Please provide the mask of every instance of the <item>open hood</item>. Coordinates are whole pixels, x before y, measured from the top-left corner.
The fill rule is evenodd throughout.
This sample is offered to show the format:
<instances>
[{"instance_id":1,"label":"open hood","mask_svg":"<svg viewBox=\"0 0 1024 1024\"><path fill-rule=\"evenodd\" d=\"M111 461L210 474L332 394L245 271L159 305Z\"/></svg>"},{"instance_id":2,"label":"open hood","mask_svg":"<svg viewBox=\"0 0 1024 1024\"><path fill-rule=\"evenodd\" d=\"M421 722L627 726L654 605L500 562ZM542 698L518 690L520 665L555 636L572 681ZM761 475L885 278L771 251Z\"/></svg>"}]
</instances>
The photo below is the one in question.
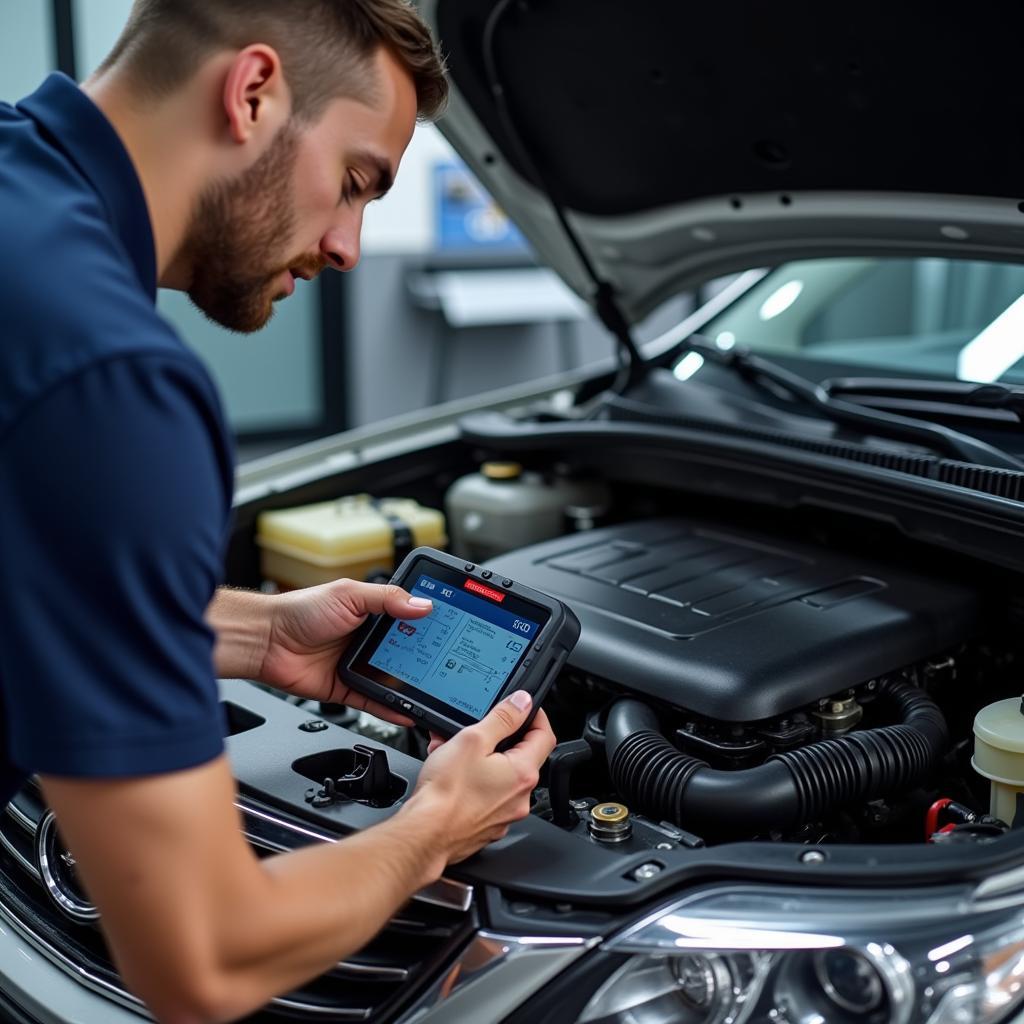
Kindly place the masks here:
<instances>
[{"instance_id":1,"label":"open hood","mask_svg":"<svg viewBox=\"0 0 1024 1024\"><path fill-rule=\"evenodd\" d=\"M455 95L440 128L546 261L582 296L593 301L597 280L607 282L628 322L635 322L681 288L719 274L795 259L839 255L925 255L1024 260L1024 92L1018 76L1024 54L1024 6L866 3L848 10L807 3L690 4L672 0L420 0L448 55ZM558 218L558 206L578 240L581 257Z\"/></svg>"}]
</instances>

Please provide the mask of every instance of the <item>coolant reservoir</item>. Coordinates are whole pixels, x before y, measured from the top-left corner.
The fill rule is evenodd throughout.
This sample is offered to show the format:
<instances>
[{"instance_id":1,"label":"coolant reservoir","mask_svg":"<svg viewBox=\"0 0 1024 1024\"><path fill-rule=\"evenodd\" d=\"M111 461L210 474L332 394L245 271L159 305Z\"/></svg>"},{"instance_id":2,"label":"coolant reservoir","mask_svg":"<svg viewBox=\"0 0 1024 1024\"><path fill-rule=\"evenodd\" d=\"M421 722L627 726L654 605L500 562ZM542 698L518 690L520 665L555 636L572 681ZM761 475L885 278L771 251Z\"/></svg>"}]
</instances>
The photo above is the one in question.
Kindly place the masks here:
<instances>
[{"instance_id":1,"label":"coolant reservoir","mask_svg":"<svg viewBox=\"0 0 1024 1024\"><path fill-rule=\"evenodd\" d=\"M538 473L525 471L517 462L489 462L482 465L481 471L460 478L449 488L445 500L453 551L462 557L481 562L502 553L563 535L567 531L566 511L568 507L605 508L608 502L607 489L601 482L557 478L549 482Z\"/></svg>"},{"instance_id":2,"label":"coolant reservoir","mask_svg":"<svg viewBox=\"0 0 1024 1024\"><path fill-rule=\"evenodd\" d=\"M1012 825L1017 814L1018 796L1024 794L1024 717L1021 698L1015 697L996 702L982 709L976 717L974 725L975 751L972 764L977 772L991 781L991 814Z\"/></svg>"},{"instance_id":3,"label":"coolant reservoir","mask_svg":"<svg viewBox=\"0 0 1024 1024\"><path fill-rule=\"evenodd\" d=\"M259 514L256 540L261 549L261 568L264 578L289 588L307 587L345 577L363 579L375 572L390 574L407 551L419 545L442 548L447 544L444 516L440 511L423 507L414 500L393 498L376 500L366 495L355 495L332 501Z\"/></svg>"}]
</instances>

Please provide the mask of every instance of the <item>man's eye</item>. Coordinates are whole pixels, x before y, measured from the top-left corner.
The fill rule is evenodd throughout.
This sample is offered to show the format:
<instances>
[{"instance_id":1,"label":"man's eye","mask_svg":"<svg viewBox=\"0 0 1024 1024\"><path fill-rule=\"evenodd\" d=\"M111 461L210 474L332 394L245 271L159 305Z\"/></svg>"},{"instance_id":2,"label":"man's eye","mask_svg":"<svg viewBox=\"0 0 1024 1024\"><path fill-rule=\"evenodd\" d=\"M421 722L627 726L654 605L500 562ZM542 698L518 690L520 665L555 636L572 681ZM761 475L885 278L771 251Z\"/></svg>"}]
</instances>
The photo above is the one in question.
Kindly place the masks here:
<instances>
[{"instance_id":1,"label":"man's eye","mask_svg":"<svg viewBox=\"0 0 1024 1024\"><path fill-rule=\"evenodd\" d=\"M362 192L362 188L354 175L350 174L346 176L341 195L341 201L346 202L350 202L360 196Z\"/></svg>"}]
</instances>

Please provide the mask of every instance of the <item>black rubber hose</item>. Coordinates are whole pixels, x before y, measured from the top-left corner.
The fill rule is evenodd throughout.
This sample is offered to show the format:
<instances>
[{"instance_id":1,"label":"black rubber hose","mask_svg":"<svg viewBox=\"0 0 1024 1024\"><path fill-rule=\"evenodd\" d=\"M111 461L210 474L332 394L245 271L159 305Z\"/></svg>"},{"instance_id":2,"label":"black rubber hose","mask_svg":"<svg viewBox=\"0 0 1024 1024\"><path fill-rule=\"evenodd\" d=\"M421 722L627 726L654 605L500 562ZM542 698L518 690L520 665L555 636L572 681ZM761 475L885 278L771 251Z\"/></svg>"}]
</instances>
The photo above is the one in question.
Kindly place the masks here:
<instances>
[{"instance_id":1,"label":"black rubber hose","mask_svg":"<svg viewBox=\"0 0 1024 1024\"><path fill-rule=\"evenodd\" d=\"M839 738L816 742L800 749L773 756L760 766L731 772L712 769L705 762L681 753L660 734L654 711L638 700L624 699L611 706L605 728L606 753L614 787L628 805L657 820L667 820L699 834L750 834L769 829L789 830L816 819L832 808L911 788L927 774L948 743L948 729L939 707L920 689L906 682L884 682L878 698L894 705L899 724L858 731Z\"/></svg>"}]
</instances>

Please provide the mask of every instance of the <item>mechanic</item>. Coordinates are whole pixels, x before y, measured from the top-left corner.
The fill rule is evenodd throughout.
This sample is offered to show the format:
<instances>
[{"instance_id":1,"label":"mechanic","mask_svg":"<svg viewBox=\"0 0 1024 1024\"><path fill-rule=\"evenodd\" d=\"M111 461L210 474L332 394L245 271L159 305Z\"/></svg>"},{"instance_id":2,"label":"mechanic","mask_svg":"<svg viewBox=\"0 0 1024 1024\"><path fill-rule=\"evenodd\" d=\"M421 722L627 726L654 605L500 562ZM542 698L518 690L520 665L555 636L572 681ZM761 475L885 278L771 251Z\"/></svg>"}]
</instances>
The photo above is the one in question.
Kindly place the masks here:
<instances>
[{"instance_id":1,"label":"mechanic","mask_svg":"<svg viewBox=\"0 0 1024 1024\"><path fill-rule=\"evenodd\" d=\"M0 309L3 325L0 366L0 680L4 734L0 763L0 807L31 772L39 774L124 979L160 1020L182 1024L235 1019L318 974L364 945L415 891L498 836L523 815L554 738L542 712L516 748L494 753L529 713L529 696L515 693L478 724L431 750L411 799L387 822L348 839L259 861L241 834L233 777L225 756L215 676L255 678L297 697L353 704L393 721L409 722L344 690L333 673L347 636L371 612L416 619L430 608L399 589L346 581L275 597L216 589L222 573L233 473L229 438L215 389L198 359L154 309L157 285L184 290L210 318L241 333L257 330L300 278L356 265L363 209L388 190L418 118L436 117L448 93L443 66L428 30L405 0L137 0L116 49L83 88L56 74L16 107L0 105Z\"/></svg>"}]
</instances>

